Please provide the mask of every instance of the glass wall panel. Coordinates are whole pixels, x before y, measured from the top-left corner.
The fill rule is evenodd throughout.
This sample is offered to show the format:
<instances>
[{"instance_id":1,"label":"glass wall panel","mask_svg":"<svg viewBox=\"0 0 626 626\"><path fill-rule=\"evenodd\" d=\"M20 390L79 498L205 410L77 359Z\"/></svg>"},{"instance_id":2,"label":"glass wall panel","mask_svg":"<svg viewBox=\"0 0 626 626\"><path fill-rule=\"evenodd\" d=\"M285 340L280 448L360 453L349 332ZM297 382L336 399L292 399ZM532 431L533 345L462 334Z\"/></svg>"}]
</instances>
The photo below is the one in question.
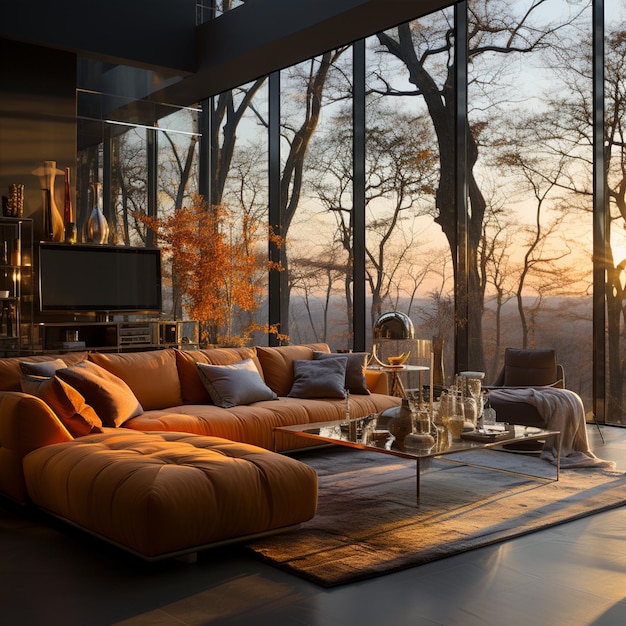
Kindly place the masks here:
<instances>
[{"instance_id":1,"label":"glass wall panel","mask_svg":"<svg viewBox=\"0 0 626 626\"><path fill-rule=\"evenodd\" d=\"M227 264L232 280L223 284L229 296L224 300L233 304L228 307L227 322L215 339L228 344L251 342L258 344L267 343L268 253L268 79L262 78L252 83L223 93L212 99L210 142L212 155L210 180L211 206L219 206L223 212L222 226L230 254ZM246 291L236 292L234 283L239 283ZM245 261L245 271L241 265L241 261Z\"/></svg>"},{"instance_id":2,"label":"glass wall panel","mask_svg":"<svg viewBox=\"0 0 626 626\"><path fill-rule=\"evenodd\" d=\"M111 144L111 180L109 196L112 205L108 217L110 232L110 241L115 244L140 246L145 245L146 230L142 223L135 217L134 213L148 215L148 166L147 161L148 143L147 130L143 128L131 128L113 138Z\"/></svg>"},{"instance_id":3,"label":"glass wall panel","mask_svg":"<svg viewBox=\"0 0 626 626\"><path fill-rule=\"evenodd\" d=\"M457 122L454 11L452 7L367 38L365 160L367 328L389 309L408 314L419 337L444 348L442 385L454 374L454 327L468 329L469 367L486 371L486 380L493 381L501 365L505 346L554 347L565 367L568 387L580 393L588 410L592 404L592 79L591 2L568 0L533 0L515 4L502 0L469 0L468 9L469 42L467 190L468 209L459 232L457 208ZM217 231L235 269L235 257L251 261L242 275L235 272L214 299L227 302L227 313L219 323L206 320L205 341L224 343L264 342L267 335L267 234L269 197L280 198L280 266L282 326L277 330L294 343L326 341L335 349L352 347L354 133L352 103L352 48L348 45L280 71L280 177L268 181L270 105L266 78L211 98L209 197L202 200L208 210L221 217ZM89 207L87 180L107 178L111 197L105 205L112 228L111 242L143 245L147 231L132 213L168 215L191 200L200 185L197 108L177 110L142 99L104 97L86 88L79 98L79 225ZM626 261L623 116L624 32L625 0L606 0L606 119L609 200L607 280L607 422L623 424ZM241 5L242 1L198 2L199 22ZM454 319L455 280L468 285L468 319ZM467 231L467 272L457 269L457 233ZM234 285L250 284L249 304L232 300ZM178 316L184 301L173 294L167 306ZM410 362L419 362L418 348ZM274 183L280 193L269 194Z\"/></svg>"},{"instance_id":4,"label":"glass wall panel","mask_svg":"<svg viewBox=\"0 0 626 626\"><path fill-rule=\"evenodd\" d=\"M626 214L625 176L626 166L626 79L625 75L626 57L626 5L623 0L608 0L605 4L605 117L606 123L605 138L607 165L607 183L609 207L609 218L607 222L607 270L606 309L607 315L606 340L606 423L626 425L626 410L624 405L626 377L625 367L626 359L626 328L625 324L626 308Z\"/></svg>"},{"instance_id":5,"label":"glass wall panel","mask_svg":"<svg viewBox=\"0 0 626 626\"><path fill-rule=\"evenodd\" d=\"M78 129L77 173L75 179L77 194L77 218L79 229L79 241L87 241L86 223L95 201L91 184L96 181L102 184L101 204L109 226L108 244L137 246L154 245L154 238L140 216L149 216L167 219L175 210L188 203L198 188L198 107L177 107L146 101L138 101L126 96L108 94L89 89L80 89L77 93ZM164 248L162 272L163 316L167 318L185 319L187 315L181 299L174 295L170 252Z\"/></svg>"},{"instance_id":6,"label":"glass wall panel","mask_svg":"<svg viewBox=\"0 0 626 626\"><path fill-rule=\"evenodd\" d=\"M435 340L437 346L446 348L445 371L452 374L453 352L453 300L454 286L453 263L455 244L454 227L455 118L453 79L453 9L449 8L368 38L367 50L366 213L367 285L371 299L370 320L372 325L386 311L399 311L408 315L414 324L417 339ZM383 360L391 352L411 350L410 364L424 364L417 345L383 345L377 346ZM444 383L443 375L434 382Z\"/></svg>"},{"instance_id":7,"label":"glass wall panel","mask_svg":"<svg viewBox=\"0 0 626 626\"><path fill-rule=\"evenodd\" d=\"M352 344L352 241L353 231L352 182L352 102L351 93L352 47L345 47L287 69L281 72L281 170L280 193L283 244L282 249L281 296L283 316L281 332L289 335L292 343L323 341L338 349L349 349Z\"/></svg>"},{"instance_id":8,"label":"glass wall panel","mask_svg":"<svg viewBox=\"0 0 626 626\"><path fill-rule=\"evenodd\" d=\"M191 107L171 113L158 121L158 131L154 133L156 156L156 215L161 219L171 217L178 208L191 205L194 201L194 196L198 194L199 158L199 147L200 135L198 126L199 108ZM163 316L169 319L188 319L189 316L184 306L184 301L175 291L172 279L172 255L165 253L162 258L162 274ZM144 232L142 225L137 225Z\"/></svg>"},{"instance_id":9,"label":"glass wall panel","mask_svg":"<svg viewBox=\"0 0 626 626\"><path fill-rule=\"evenodd\" d=\"M471 133L468 169L470 196L469 237L470 271L476 271L469 315L482 317L482 327L469 325L480 336L470 337L470 346L482 345L483 354L470 354L470 368L485 370L489 381L493 381L501 368L505 347L555 348L566 373L567 386L581 395L588 410L592 408L592 301L591 296L592 256L591 78L591 13L588 4L561 0L518 4L472 0L469 4L470 37L469 114Z\"/></svg>"}]
</instances>

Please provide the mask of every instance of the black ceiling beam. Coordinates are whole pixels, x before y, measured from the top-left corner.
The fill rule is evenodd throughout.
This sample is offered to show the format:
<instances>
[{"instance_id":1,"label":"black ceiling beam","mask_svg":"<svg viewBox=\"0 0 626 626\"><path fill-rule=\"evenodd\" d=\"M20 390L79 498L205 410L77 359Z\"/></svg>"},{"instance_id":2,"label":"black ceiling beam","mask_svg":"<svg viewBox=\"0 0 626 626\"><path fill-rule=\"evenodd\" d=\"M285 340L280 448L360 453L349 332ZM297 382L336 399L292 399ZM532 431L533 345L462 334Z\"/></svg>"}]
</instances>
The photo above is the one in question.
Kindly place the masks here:
<instances>
[{"instance_id":1,"label":"black ceiling beam","mask_svg":"<svg viewBox=\"0 0 626 626\"><path fill-rule=\"evenodd\" d=\"M149 100L184 106L335 48L452 4L450 0L251 0L213 20L195 27L195 0L108 0L104 3L81 0L30 0L26 2L4 1L0 7L0 37L61 49L108 62L150 69L162 76L169 74L180 78L156 83Z\"/></svg>"},{"instance_id":2,"label":"black ceiling beam","mask_svg":"<svg viewBox=\"0 0 626 626\"><path fill-rule=\"evenodd\" d=\"M72 52L117 64L125 64L177 74L193 73L197 67L195 44L196 16L196 0L107 0L103 2L80 0L3 0L0 6L0 37Z\"/></svg>"},{"instance_id":3,"label":"black ceiling beam","mask_svg":"<svg viewBox=\"0 0 626 626\"><path fill-rule=\"evenodd\" d=\"M452 4L451 0L255 0L197 27L198 71L174 86L166 88L154 96L165 102L189 104L203 97L216 94L343 45L350 43Z\"/></svg>"}]
</instances>

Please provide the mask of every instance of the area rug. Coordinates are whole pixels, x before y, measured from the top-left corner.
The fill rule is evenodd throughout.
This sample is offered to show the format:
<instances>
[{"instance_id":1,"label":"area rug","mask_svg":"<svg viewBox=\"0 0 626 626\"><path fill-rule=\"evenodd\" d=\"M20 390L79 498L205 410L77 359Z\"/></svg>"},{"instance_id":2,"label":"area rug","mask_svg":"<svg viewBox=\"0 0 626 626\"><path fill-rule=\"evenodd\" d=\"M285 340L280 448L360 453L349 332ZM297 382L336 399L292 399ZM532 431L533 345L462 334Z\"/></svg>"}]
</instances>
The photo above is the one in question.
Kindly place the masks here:
<instances>
[{"instance_id":1,"label":"area rug","mask_svg":"<svg viewBox=\"0 0 626 626\"><path fill-rule=\"evenodd\" d=\"M253 554L272 564L325 587L345 584L416 566L567 522L626 504L626 477L622 471L583 468L562 470L559 482L549 482L471 466L453 464L436 459L421 475L421 495L417 503L415 462L372 452L331 448L302 454L298 458L316 469L319 477L318 515L295 530L256 541L248 545ZM550 477L555 477L555 467L537 457L493 451L476 451L457 456L457 460Z\"/></svg>"}]
</instances>

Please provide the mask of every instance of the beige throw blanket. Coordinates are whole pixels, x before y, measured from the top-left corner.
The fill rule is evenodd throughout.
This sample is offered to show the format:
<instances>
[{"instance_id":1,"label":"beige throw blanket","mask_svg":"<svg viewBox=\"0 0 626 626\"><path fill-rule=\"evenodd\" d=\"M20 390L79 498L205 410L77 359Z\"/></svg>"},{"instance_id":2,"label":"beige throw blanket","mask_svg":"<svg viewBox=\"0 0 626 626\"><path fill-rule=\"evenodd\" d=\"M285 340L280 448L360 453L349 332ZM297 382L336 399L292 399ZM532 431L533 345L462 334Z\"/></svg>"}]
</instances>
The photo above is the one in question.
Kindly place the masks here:
<instances>
[{"instance_id":1,"label":"beige throw blanket","mask_svg":"<svg viewBox=\"0 0 626 626\"><path fill-rule=\"evenodd\" d=\"M542 418L546 421L548 430L560 430L561 448L561 468L580 467L599 467L611 469L615 469L615 463L597 458L589 448L586 426L584 406L580 397L574 392L569 390L549 387L540 388L515 388L490 390L489 395L509 401L521 401L535 406ZM556 437L550 437L546 441L541 457L556 465L557 461L557 448L558 442Z\"/></svg>"}]
</instances>

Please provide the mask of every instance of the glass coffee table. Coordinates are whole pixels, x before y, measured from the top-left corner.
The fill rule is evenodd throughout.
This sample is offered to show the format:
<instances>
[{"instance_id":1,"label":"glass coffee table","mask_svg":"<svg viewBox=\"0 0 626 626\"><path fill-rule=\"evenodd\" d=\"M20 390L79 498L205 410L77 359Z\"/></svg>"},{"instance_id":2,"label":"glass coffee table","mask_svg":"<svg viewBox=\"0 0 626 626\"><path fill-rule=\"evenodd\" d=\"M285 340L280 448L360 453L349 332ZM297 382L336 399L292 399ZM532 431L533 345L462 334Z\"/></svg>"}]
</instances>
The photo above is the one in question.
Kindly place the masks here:
<instances>
[{"instance_id":1,"label":"glass coffee table","mask_svg":"<svg viewBox=\"0 0 626 626\"><path fill-rule=\"evenodd\" d=\"M278 427L274 428L275 449L279 449L277 442L280 436L289 435L314 440L322 445L334 444L350 448L370 451L416 460L416 495L419 502L421 463L436 457L460 465L479 467L495 471L524 476L543 481L558 481L560 476L560 431L550 430L511 424L503 424L497 429L487 432L476 431L464 433L460 439L453 438L445 431L439 435L435 445L407 450L397 442L389 430L377 424L378 416L374 414L369 416L345 421L340 420ZM452 455L471 451L491 449L495 447L514 450L517 445L521 448L531 442L539 442L549 437L556 437L557 445L557 461L554 478L540 475L467 462L466 456L462 459L453 459Z\"/></svg>"}]
</instances>

